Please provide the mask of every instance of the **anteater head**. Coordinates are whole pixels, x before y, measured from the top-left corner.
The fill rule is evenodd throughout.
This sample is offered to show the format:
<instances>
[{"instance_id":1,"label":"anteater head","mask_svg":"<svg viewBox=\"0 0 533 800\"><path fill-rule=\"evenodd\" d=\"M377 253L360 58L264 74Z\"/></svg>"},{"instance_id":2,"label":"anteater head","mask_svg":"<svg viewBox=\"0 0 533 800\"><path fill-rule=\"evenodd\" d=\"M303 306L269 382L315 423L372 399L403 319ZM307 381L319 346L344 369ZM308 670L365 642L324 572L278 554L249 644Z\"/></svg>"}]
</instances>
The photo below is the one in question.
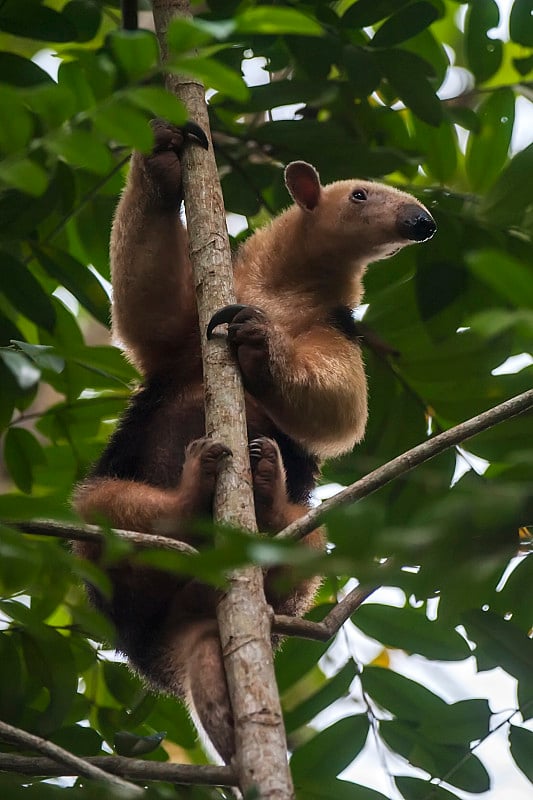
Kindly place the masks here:
<instances>
[{"instance_id":1,"label":"anteater head","mask_svg":"<svg viewBox=\"0 0 533 800\"><path fill-rule=\"evenodd\" d=\"M302 161L295 161L286 166L285 177L288 190L308 221L307 228L311 246L365 264L389 257L406 245L430 240L436 231L436 224L428 210L413 196L386 185L357 179L337 182L325 186L321 185L318 173L314 167Z\"/></svg>"}]
</instances>

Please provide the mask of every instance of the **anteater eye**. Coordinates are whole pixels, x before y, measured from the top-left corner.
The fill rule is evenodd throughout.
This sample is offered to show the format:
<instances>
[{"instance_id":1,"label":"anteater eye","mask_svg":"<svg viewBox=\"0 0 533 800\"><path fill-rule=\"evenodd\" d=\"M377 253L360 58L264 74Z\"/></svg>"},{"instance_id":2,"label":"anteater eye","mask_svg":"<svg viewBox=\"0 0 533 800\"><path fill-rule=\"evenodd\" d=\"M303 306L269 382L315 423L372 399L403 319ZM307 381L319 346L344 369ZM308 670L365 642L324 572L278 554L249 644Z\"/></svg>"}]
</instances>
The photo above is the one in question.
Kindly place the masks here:
<instances>
[{"instance_id":1,"label":"anteater eye","mask_svg":"<svg viewBox=\"0 0 533 800\"><path fill-rule=\"evenodd\" d=\"M352 192L350 197L352 201L357 202L366 201L367 199L367 192L363 189L357 189Z\"/></svg>"}]
</instances>

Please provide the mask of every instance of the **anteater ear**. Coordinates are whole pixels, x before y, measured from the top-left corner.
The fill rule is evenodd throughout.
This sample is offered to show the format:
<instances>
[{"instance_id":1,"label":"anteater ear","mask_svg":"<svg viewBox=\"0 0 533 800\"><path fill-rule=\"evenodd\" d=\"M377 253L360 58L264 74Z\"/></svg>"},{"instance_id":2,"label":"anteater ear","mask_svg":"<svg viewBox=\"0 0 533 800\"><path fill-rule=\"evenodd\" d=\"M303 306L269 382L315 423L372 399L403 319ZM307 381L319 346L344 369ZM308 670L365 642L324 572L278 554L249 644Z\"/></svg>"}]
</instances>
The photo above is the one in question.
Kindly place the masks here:
<instances>
[{"instance_id":1,"label":"anteater ear","mask_svg":"<svg viewBox=\"0 0 533 800\"><path fill-rule=\"evenodd\" d=\"M306 211L311 211L315 209L319 202L321 191L321 187L319 175L316 169L311 165L303 161L296 161L288 164L285 170L285 183L290 193L297 204Z\"/></svg>"}]
</instances>

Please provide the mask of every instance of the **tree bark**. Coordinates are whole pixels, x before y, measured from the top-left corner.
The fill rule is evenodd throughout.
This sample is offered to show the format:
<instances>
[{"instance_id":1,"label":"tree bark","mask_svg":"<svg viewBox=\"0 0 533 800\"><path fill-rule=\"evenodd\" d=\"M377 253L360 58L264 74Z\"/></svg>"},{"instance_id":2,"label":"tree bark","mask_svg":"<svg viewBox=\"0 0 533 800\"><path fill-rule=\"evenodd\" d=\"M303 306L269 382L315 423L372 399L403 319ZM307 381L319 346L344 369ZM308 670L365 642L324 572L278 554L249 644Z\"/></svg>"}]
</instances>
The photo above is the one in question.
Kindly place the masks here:
<instances>
[{"instance_id":1,"label":"tree bark","mask_svg":"<svg viewBox=\"0 0 533 800\"><path fill-rule=\"evenodd\" d=\"M255 531L256 527L248 453L243 389L237 369L223 340L219 337L207 342L205 334L208 321L217 309L234 302L230 248L226 228L224 205L212 146L208 152L194 146L186 149L183 161L183 183L186 215L190 240L190 253L196 289L202 338L207 433L231 447L233 454L219 478L215 500L215 520L244 530ZM275 679L270 634L270 615L264 594L262 569L246 568L228 574L228 588L220 600L217 613L224 660L235 724L235 766L243 793L255 786L261 799L288 800L293 796L281 707ZM201 126L210 138L204 86L195 80L168 74L167 86L186 106L189 118ZM173 16L190 16L189 0L153 0L154 21L164 63L168 60L166 32Z\"/></svg>"}]
</instances>

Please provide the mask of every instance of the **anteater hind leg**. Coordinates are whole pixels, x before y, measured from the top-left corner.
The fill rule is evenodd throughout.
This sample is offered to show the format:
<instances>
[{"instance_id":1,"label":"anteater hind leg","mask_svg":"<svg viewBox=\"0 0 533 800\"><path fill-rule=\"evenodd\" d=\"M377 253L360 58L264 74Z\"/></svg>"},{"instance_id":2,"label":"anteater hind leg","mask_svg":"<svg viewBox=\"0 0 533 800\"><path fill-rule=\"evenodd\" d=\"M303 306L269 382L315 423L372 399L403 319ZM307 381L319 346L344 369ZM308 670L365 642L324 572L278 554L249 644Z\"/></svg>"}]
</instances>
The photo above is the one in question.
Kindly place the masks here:
<instances>
[{"instance_id":1,"label":"anteater hind leg","mask_svg":"<svg viewBox=\"0 0 533 800\"><path fill-rule=\"evenodd\" d=\"M264 532L276 533L308 512L307 506L291 503L287 495L284 466L278 446L274 440L265 437L261 437L252 441L249 446L253 480L256 516L259 529ZM314 596L320 584L320 578L314 577L298 582L290 568L277 568L269 571L265 580L265 590L268 600L277 612L297 616L304 614L312 605ZM317 528L304 537L303 542L307 547L323 550L325 542L325 531L321 528Z\"/></svg>"},{"instance_id":2,"label":"anteater hind leg","mask_svg":"<svg viewBox=\"0 0 533 800\"><path fill-rule=\"evenodd\" d=\"M97 476L79 485L74 494L73 503L80 516L87 522L98 523L105 520L117 528L163 534L180 538L186 527L182 523L193 517L211 514L216 477L221 463L231 452L226 446L205 436L190 443L187 448L182 472L174 488L163 489L136 481ZM77 552L90 558L90 547L86 555L82 546Z\"/></svg>"}]
</instances>

